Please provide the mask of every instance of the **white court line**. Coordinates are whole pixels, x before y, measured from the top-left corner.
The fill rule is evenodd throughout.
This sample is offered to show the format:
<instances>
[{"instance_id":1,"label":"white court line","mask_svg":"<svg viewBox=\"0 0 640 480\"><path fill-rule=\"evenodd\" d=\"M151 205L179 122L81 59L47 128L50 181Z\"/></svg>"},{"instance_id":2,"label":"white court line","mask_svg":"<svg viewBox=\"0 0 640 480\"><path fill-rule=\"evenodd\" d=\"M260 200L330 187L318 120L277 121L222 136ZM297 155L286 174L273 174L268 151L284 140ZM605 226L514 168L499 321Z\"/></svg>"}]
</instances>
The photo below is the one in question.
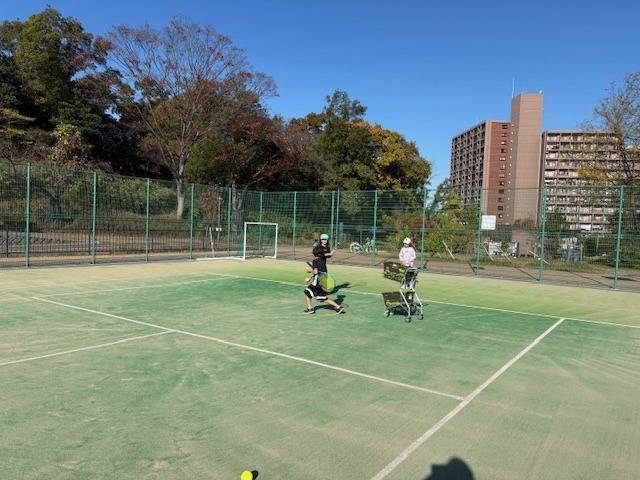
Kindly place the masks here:
<instances>
[{"instance_id":1,"label":"white court line","mask_svg":"<svg viewBox=\"0 0 640 480\"><path fill-rule=\"evenodd\" d=\"M4 293L9 291L30 289L34 289L54 287L59 287L61 283L41 283L39 284L35 284L28 286L23 286L3 288L0 293ZM125 278L116 278L114 279L88 280L80 283L71 283L66 285L70 286L74 286L83 285L90 283L104 283L120 281L132 281ZM153 279L157 277L155 277L148 277ZM103 266L108 266L106 265L100 265Z\"/></svg>"},{"instance_id":2,"label":"white court line","mask_svg":"<svg viewBox=\"0 0 640 480\"><path fill-rule=\"evenodd\" d=\"M301 357L295 356L238 343L232 342L215 337L167 327L147 322L131 319L124 317L78 306L58 302L39 297L31 297L32 299L68 308L113 318L137 324L161 329L167 332L172 332L212 341L229 346L262 353L321 367L340 372L388 384L423 392L442 396L458 400L463 400L462 396L451 394L388 379L312 360Z\"/></svg>"},{"instance_id":3,"label":"white court line","mask_svg":"<svg viewBox=\"0 0 640 480\"><path fill-rule=\"evenodd\" d=\"M197 283L210 282L225 280L224 278L210 278L204 279L190 281L169 283L165 284L158 284L118 288L98 290L74 291L65 293L47 294L38 296L41 298L59 296L63 296L88 295L97 293L101 293L117 291L121 291L150 288L160 288L177 286L193 284Z\"/></svg>"},{"instance_id":4,"label":"white court line","mask_svg":"<svg viewBox=\"0 0 640 480\"><path fill-rule=\"evenodd\" d=\"M501 375L521 358L525 355L539 343L566 319L561 318L550 327L519 353L497 371L482 384L467 396L452 410L410 445L399 455L388 464L379 472L370 480L381 480L385 478L396 468L402 463L417 449L468 405L475 398Z\"/></svg>"},{"instance_id":5,"label":"white court line","mask_svg":"<svg viewBox=\"0 0 640 480\"><path fill-rule=\"evenodd\" d=\"M85 351L112 346L133 341L167 334L173 332L167 331L133 337L130 337L107 343L90 346L59 352L16 360L0 363L0 367L42 359L54 357L78 352Z\"/></svg>"},{"instance_id":6,"label":"white court line","mask_svg":"<svg viewBox=\"0 0 640 480\"><path fill-rule=\"evenodd\" d=\"M424 299L424 302L466 308L517 314L544 318L557 319L562 318L565 320L610 326L627 328L640 329L640 325L633 325L569 317L562 317L559 315L554 315L490 307L464 304L434 300L432 299ZM228 278L254 280L299 287L304 285L292 282L253 277L211 272L210 275L214 275ZM373 296L379 296L379 293L350 290L349 293ZM33 287L17 287L6 289L5 290L40 288L46 285L37 285ZM74 294L82 294L73 292L65 294L52 294L40 295L40 297L59 296ZM102 280L91 281L86 283L102 282ZM152 287L130 287L133 288L153 288ZM45 286L55 286L52 283ZM98 291L89 292L88 290L87 294L93 293ZM104 280L108 282L114 280ZM73 284L77 286L83 284Z\"/></svg>"},{"instance_id":7,"label":"white court line","mask_svg":"<svg viewBox=\"0 0 640 480\"><path fill-rule=\"evenodd\" d=\"M509 313L553 319L557 319L561 318L565 320L590 323L611 326L622 327L627 328L640 329L640 325L633 325L594 320L585 319L538 313L481 306L456 303L426 299L422 299L425 302L474 309L478 309L505 313ZM304 285L291 282L245 276L217 273L212 272L211 275L215 275L239 279L245 279L262 281L300 287ZM380 293L349 290L348 293L364 295L380 296Z\"/></svg>"}]
</instances>

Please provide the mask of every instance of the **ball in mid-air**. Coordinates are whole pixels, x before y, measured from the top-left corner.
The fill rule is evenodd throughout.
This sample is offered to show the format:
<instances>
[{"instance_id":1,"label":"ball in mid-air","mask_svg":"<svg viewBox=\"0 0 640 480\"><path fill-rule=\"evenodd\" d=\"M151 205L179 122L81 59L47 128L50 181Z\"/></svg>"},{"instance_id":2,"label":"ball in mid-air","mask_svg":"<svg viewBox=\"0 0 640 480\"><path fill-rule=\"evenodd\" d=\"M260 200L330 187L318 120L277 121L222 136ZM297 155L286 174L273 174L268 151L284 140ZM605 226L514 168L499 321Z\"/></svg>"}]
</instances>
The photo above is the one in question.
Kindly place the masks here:
<instances>
[{"instance_id":1,"label":"ball in mid-air","mask_svg":"<svg viewBox=\"0 0 640 480\"><path fill-rule=\"evenodd\" d=\"M243 471L240 478L242 480L253 480L253 473L250 471Z\"/></svg>"}]
</instances>

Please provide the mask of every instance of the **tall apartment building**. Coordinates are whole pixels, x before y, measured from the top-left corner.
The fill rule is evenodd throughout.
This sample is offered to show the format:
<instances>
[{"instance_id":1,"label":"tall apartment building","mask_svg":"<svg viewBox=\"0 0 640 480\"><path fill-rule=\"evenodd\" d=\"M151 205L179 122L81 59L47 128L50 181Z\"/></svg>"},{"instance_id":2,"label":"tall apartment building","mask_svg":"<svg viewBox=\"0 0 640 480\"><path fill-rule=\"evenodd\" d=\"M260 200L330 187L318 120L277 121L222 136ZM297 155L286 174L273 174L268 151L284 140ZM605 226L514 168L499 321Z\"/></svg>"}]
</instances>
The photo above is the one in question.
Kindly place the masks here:
<instances>
[{"instance_id":1,"label":"tall apartment building","mask_svg":"<svg viewBox=\"0 0 640 480\"><path fill-rule=\"evenodd\" d=\"M451 165L450 181L454 190L464 204L478 202L481 186L483 190L482 211L490 215L496 215L496 223L506 225L531 222L535 222L537 218L539 181L540 177L540 152L543 93L524 93L512 99L510 121L485 121L458 135L452 139Z\"/></svg>"},{"instance_id":2,"label":"tall apartment building","mask_svg":"<svg viewBox=\"0 0 640 480\"><path fill-rule=\"evenodd\" d=\"M611 133L603 132L564 131L547 131L542 134L542 157L543 173L540 184L547 187L546 212L561 213L571 230L602 232L610 230L611 215L615 214L618 199L617 194L606 189L594 189L580 174L580 168L594 168L616 172L621 172L623 167L619 157L618 140Z\"/></svg>"},{"instance_id":3,"label":"tall apartment building","mask_svg":"<svg viewBox=\"0 0 640 480\"><path fill-rule=\"evenodd\" d=\"M480 189L489 185L493 188L492 192L497 192L500 182L504 186L506 172L505 168L510 134L510 123L506 121L493 120L483 122L463 132L452 139L451 166L450 181L455 192L464 204L475 203L479 202ZM497 197L493 194L483 196L483 210L491 214L497 215L498 211Z\"/></svg>"}]
</instances>

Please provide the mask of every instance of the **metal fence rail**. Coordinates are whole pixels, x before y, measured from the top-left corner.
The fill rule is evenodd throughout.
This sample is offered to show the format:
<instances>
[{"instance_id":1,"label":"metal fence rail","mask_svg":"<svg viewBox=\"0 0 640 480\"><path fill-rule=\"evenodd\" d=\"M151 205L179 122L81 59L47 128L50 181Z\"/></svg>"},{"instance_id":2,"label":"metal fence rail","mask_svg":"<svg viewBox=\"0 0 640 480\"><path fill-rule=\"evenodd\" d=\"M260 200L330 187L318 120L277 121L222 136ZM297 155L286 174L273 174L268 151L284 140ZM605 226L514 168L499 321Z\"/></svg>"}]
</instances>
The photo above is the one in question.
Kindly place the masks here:
<instances>
[{"instance_id":1,"label":"metal fence rail","mask_svg":"<svg viewBox=\"0 0 640 480\"><path fill-rule=\"evenodd\" d=\"M463 205L454 198L434 198L434 190L386 191L259 192L193 184L178 186L175 182L114 176L102 172L72 171L48 165L25 165L0 162L0 267L158 260L183 258L240 256L244 222L277 222L279 258L309 258L312 245L322 232L330 234L332 247L338 251L333 262L367 266L381 266L385 260L396 258L404 237L413 238L418 264L435 273L474 275L640 291L640 189L626 186L588 187L557 186L540 189L482 189L472 204ZM178 189L184 193L179 203Z\"/></svg>"}]
</instances>

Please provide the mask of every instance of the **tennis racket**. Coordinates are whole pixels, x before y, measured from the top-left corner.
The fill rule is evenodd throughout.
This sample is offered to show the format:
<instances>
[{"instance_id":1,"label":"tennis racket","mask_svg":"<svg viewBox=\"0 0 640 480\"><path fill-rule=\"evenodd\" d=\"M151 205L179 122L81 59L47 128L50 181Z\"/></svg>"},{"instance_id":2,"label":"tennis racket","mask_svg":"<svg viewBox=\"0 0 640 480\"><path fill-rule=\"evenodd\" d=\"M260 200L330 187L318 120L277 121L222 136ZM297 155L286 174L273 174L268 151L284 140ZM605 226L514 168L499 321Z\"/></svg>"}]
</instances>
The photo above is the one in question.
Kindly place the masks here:
<instances>
[{"instance_id":1,"label":"tennis racket","mask_svg":"<svg viewBox=\"0 0 640 480\"><path fill-rule=\"evenodd\" d=\"M320 272L319 275L319 283L320 285L325 291L330 292L335 288L335 281L332 276L325 272Z\"/></svg>"}]
</instances>

